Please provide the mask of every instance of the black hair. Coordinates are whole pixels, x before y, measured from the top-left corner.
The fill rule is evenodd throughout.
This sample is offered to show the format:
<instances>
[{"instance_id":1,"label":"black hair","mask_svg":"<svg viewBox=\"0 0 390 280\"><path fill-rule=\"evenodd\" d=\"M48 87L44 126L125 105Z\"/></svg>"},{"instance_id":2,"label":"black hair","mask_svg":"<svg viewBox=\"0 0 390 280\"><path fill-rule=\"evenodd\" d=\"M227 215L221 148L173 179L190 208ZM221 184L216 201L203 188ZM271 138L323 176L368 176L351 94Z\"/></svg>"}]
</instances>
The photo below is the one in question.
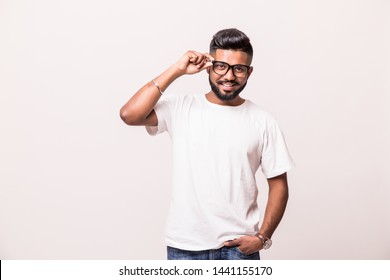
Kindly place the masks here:
<instances>
[{"instance_id":1,"label":"black hair","mask_svg":"<svg viewBox=\"0 0 390 280\"><path fill-rule=\"evenodd\" d=\"M242 51L248 54L252 59L253 55L253 49L248 36L241 31L235 28L228 29L224 29L217 32L213 37L210 43L210 53L215 53L217 49L230 50L235 50Z\"/></svg>"}]
</instances>

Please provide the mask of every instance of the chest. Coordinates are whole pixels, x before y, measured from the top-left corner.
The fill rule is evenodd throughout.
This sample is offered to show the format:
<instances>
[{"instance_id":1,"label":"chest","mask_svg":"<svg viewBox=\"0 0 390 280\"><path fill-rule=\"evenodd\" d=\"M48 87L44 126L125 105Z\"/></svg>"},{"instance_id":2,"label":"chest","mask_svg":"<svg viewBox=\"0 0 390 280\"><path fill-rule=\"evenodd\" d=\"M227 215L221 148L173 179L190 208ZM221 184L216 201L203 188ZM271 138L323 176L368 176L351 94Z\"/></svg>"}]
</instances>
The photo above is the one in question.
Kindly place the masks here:
<instances>
[{"instance_id":1,"label":"chest","mask_svg":"<svg viewBox=\"0 0 390 280\"><path fill-rule=\"evenodd\" d=\"M177 129L175 129L175 137L174 141L179 141L183 144L187 145L189 149L194 149L199 152L205 151L212 151L216 153L224 153L240 157L244 156L257 155L261 149L262 143L262 133L260 127L254 118L245 112L239 111L208 110L203 108L194 110L190 110L180 117L176 119L175 125Z\"/></svg>"}]
</instances>

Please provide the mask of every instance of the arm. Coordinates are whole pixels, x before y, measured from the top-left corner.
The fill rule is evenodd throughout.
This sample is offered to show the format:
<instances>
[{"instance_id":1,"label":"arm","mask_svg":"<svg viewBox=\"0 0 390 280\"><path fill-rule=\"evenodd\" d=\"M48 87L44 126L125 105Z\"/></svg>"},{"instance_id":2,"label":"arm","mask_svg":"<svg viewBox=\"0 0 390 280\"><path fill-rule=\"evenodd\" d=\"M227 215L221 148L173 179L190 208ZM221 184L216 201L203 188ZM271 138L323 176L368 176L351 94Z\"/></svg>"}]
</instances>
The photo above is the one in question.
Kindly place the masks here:
<instances>
[{"instance_id":1,"label":"arm","mask_svg":"<svg viewBox=\"0 0 390 280\"><path fill-rule=\"evenodd\" d=\"M276 177L268 179L269 191L267 206L266 207L264 219L261 227L259 233L266 237L271 238L271 237L279 224L284 214L286 207L289 195L287 177L287 173L285 173Z\"/></svg>"},{"instance_id":2,"label":"arm","mask_svg":"<svg viewBox=\"0 0 390 280\"><path fill-rule=\"evenodd\" d=\"M157 117L153 109L161 96L159 89L155 86L153 82L151 81L138 90L120 110L120 116L125 123L129 125L137 125L156 126L158 123ZM211 66L213 64L209 61L213 58L209 55L200 53L193 51L188 51L181 57L179 61L172 65L156 78L154 80L159 86L162 91L165 91L171 83L181 76L187 74L195 74Z\"/></svg>"},{"instance_id":3,"label":"arm","mask_svg":"<svg viewBox=\"0 0 390 280\"><path fill-rule=\"evenodd\" d=\"M263 222L258 233L265 237L270 238L276 229L280 222L282 218L285 211L288 199L289 194L288 190L287 173L285 173L280 175L273 178L268 179L269 191L267 204L264 217ZM232 241L225 242L225 246L239 246L240 251L241 251L245 254L250 254L257 251L261 250L263 248L263 244L261 240L255 236L244 236L239 238Z\"/></svg>"}]
</instances>

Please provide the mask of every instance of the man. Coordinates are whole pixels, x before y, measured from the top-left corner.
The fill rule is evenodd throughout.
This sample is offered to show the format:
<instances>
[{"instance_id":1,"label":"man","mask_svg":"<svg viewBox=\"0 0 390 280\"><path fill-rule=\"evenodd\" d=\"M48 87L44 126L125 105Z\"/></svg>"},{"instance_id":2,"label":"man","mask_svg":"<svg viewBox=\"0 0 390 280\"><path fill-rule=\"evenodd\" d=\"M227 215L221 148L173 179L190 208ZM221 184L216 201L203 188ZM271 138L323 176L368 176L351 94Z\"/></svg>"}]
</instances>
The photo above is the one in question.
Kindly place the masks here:
<instances>
[{"instance_id":1,"label":"man","mask_svg":"<svg viewBox=\"0 0 390 280\"><path fill-rule=\"evenodd\" d=\"M271 237L281 220L286 207L288 196L287 172L293 165L280 130L274 118L268 113L247 99L243 99L240 95L253 71L252 62L253 51L249 38L242 32L236 29L224 29L215 34L210 44L210 54L193 51L188 51L174 64L153 80L142 87L121 109L121 117L127 125L145 125L149 134L153 135L167 131L173 141L173 183L171 204L166 227L166 240L168 247L168 259L260 259L259 251L271 247ZM199 73L205 69L209 75L210 93L197 95L187 95L163 94L170 84L183 75ZM268 200L261 227L259 227L260 212L257 203L258 189L254 175L260 166L267 180L269 187Z\"/></svg>"}]
</instances>

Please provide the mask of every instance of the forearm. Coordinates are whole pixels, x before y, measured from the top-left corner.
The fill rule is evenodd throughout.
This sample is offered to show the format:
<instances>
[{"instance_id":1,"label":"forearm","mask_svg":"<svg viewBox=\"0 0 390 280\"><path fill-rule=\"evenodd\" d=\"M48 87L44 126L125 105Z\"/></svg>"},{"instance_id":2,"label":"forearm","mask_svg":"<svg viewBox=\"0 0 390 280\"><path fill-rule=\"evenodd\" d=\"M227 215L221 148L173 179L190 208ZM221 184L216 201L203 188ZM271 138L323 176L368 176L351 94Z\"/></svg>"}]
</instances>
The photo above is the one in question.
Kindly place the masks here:
<instances>
[{"instance_id":1,"label":"forearm","mask_svg":"<svg viewBox=\"0 0 390 280\"><path fill-rule=\"evenodd\" d=\"M286 208L289 195L288 190L287 176L286 173L281 175L274 178L268 179L269 188L268 201L267 203L263 221L259 231L264 237L271 238L271 237L282 219Z\"/></svg>"},{"instance_id":2,"label":"forearm","mask_svg":"<svg viewBox=\"0 0 390 280\"><path fill-rule=\"evenodd\" d=\"M151 112L161 96L160 90L163 91L176 79L182 75L177 69L174 64L153 80L158 84L159 88L151 81L146 84L134 94L126 104L121 108L120 113L122 120L126 123L130 125L142 125Z\"/></svg>"},{"instance_id":3,"label":"forearm","mask_svg":"<svg viewBox=\"0 0 390 280\"><path fill-rule=\"evenodd\" d=\"M152 81L143 86L120 110L120 116L124 122L130 125L157 125L158 120L155 114L151 114L154 107L161 96L161 91L165 91L168 86L176 79L181 76L187 74L194 74L204 70L211 66L213 57L208 54L204 54L193 51L188 51L175 63L154 80L158 87Z\"/></svg>"}]
</instances>

